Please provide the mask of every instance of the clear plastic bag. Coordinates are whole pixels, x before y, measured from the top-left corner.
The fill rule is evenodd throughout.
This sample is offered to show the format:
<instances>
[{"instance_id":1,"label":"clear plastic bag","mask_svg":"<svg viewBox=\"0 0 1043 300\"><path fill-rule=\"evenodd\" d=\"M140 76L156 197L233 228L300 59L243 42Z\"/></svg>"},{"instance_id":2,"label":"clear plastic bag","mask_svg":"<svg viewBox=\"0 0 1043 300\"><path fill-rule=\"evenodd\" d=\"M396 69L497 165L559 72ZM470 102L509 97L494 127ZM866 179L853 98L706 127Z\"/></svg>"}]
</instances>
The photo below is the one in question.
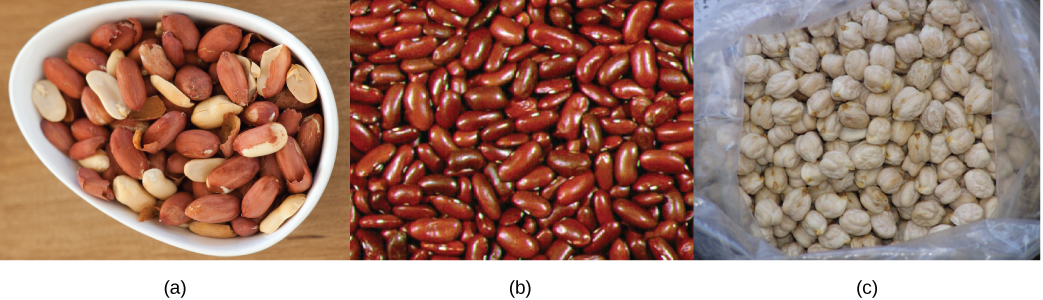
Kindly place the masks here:
<instances>
[{"instance_id":1,"label":"clear plastic bag","mask_svg":"<svg viewBox=\"0 0 1043 300\"><path fill-rule=\"evenodd\" d=\"M694 37L696 115L695 120L695 178L694 232L697 259L780 259L789 257L753 234L757 227L749 208L740 197L737 182L738 147L742 131L743 111L744 43L746 35L779 33L816 24L869 2L864 0L735 0L718 2L701 0L696 9L696 30ZM898 244L880 247L851 249L805 254L798 257L808 259L1030 259L1040 252L1040 155L1040 108L1039 3L1035 1L1011 0L963 0L985 28L991 30L995 61L993 88L993 117L996 145L998 206L992 218Z\"/></svg>"},{"instance_id":2,"label":"clear plastic bag","mask_svg":"<svg viewBox=\"0 0 1043 300\"><path fill-rule=\"evenodd\" d=\"M696 273L695 299L742 300L746 300L746 273L745 262L697 262L694 269ZM1040 299L1040 261L998 261L992 263L993 273L993 290L996 294L993 300L1011 300Z\"/></svg>"}]
</instances>

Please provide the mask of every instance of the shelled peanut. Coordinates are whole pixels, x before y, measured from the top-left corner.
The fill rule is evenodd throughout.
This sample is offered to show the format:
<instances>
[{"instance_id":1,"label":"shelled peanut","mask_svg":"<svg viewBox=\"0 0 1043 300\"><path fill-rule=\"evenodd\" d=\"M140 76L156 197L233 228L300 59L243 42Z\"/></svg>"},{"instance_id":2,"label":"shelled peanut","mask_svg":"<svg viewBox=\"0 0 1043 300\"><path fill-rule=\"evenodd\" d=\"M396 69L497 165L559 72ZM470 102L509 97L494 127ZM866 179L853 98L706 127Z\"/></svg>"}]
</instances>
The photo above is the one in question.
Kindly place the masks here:
<instances>
[{"instance_id":1,"label":"shelled peanut","mask_svg":"<svg viewBox=\"0 0 1043 300\"><path fill-rule=\"evenodd\" d=\"M836 300L877 299L881 300L902 299L983 300L992 300L996 291L992 285L998 281L993 279L992 262L983 261L791 261L747 261L744 291L746 300L764 300L831 299Z\"/></svg>"},{"instance_id":2,"label":"shelled peanut","mask_svg":"<svg viewBox=\"0 0 1043 300\"><path fill-rule=\"evenodd\" d=\"M288 266L262 261L94 261L88 262L78 261L70 267L65 279L53 275L44 279L44 295L51 300L171 300L175 299L214 300L314 300L312 293L296 279Z\"/></svg>"},{"instance_id":3,"label":"shelled peanut","mask_svg":"<svg viewBox=\"0 0 1043 300\"><path fill-rule=\"evenodd\" d=\"M866 3L851 11L809 27L770 35L750 36L746 45L745 72L746 119L740 145L738 189L755 217L754 232L791 256L820 251L896 244L989 217L997 208L992 113L993 54L991 36L963 1L939 0L885 0Z\"/></svg>"},{"instance_id":4,"label":"shelled peanut","mask_svg":"<svg viewBox=\"0 0 1043 300\"><path fill-rule=\"evenodd\" d=\"M96 29L87 42L71 45L65 60L54 56L43 60L44 79L34 84L32 100L40 113L42 133L57 149L82 165L76 174L80 185L88 194L110 201L116 200L140 214L139 221L154 219L165 225L184 227L201 236L224 238L274 232L303 205L323 143L323 120L314 79L305 67L295 63L287 45L274 45L255 33L245 33L236 25L222 24L211 27L195 23L183 14L164 15L154 28L146 28L134 18L105 24Z\"/></svg>"}]
</instances>

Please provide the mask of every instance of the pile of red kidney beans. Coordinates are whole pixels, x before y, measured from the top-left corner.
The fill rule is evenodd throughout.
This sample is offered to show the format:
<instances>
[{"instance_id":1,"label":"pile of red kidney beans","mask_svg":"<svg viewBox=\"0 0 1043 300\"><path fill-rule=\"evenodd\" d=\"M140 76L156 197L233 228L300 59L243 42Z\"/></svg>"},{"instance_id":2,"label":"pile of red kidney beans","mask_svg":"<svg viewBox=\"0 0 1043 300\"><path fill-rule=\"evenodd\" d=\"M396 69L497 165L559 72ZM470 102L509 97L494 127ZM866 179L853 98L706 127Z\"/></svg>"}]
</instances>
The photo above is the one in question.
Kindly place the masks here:
<instances>
[{"instance_id":1,"label":"pile of red kidney beans","mask_svg":"<svg viewBox=\"0 0 1043 300\"><path fill-rule=\"evenodd\" d=\"M692 58L692 1L522 0L484 1L471 0L355 1L350 8L351 71L350 96L351 221L351 259L693 259L693 243L691 230L693 133Z\"/></svg>"}]
</instances>

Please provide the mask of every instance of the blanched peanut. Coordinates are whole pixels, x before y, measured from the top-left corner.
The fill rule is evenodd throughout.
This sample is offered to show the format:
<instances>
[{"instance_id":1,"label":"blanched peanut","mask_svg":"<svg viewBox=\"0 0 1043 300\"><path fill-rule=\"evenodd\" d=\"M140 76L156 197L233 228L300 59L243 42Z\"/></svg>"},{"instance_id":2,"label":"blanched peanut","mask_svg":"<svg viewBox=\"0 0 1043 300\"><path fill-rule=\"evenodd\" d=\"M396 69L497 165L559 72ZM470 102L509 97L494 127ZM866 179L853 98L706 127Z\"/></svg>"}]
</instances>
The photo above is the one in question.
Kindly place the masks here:
<instances>
[{"instance_id":1,"label":"blanched peanut","mask_svg":"<svg viewBox=\"0 0 1043 300\"><path fill-rule=\"evenodd\" d=\"M274 233L285 221L285 220L294 215L303 205L307 195L301 194L295 194L287 197L280 206L271 212L260 224L260 231L264 233Z\"/></svg>"},{"instance_id":2,"label":"blanched peanut","mask_svg":"<svg viewBox=\"0 0 1043 300\"><path fill-rule=\"evenodd\" d=\"M126 175L121 175L114 178L112 189L115 196L116 200L125 205L135 212L139 212L146 207L156 205L156 199L143 188L140 182Z\"/></svg>"},{"instance_id":3,"label":"blanched peanut","mask_svg":"<svg viewBox=\"0 0 1043 300\"><path fill-rule=\"evenodd\" d=\"M177 193L178 188L176 184L167 178L161 170L155 168L144 171L142 178L142 184L145 190L147 191L153 196L161 200L165 200L176 193Z\"/></svg>"}]
</instances>

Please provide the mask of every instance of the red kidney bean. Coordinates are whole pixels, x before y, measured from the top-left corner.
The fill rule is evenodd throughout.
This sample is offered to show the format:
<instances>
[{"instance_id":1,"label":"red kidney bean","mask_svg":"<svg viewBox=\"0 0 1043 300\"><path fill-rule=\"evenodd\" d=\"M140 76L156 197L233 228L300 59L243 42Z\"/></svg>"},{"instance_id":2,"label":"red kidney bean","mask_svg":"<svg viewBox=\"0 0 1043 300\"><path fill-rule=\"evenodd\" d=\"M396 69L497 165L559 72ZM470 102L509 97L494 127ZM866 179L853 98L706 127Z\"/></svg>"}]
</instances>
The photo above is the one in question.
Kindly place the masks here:
<instances>
[{"instance_id":1,"label":"red kidney bean","mask_svg":"<svg viewBox=\"0 0 1043 300\"><path fill-rule=\"evenodd\" d=\"M520 191L515 193L512 199L513 204L523 211L537 218L544 218L550 215L551 211L551 205L549 201L535 193L527 191Z\"/></svg>"},{"instance_id":2,"label":"red kidney bean","mask_svg":"<svg viewBox=\"0 0 1043 300\"><path fill-rule=\"evenodd\" d=\"M652 229L657 225L656 220L652 218L648 211L631 201L623 199L618 199L613 202L613 210L625 223L645 230Z\"/></svg>"},{"instance_id":3,"label":"red kidney bean","mask_svg":"<svg viewBox=\"0 0 1043 300\"><path fill-rule=\"evenodd\" d=\"M578 0L419 1L379 0L351 4L352 79L349 83L350 111L350 182L353 189L350 231L362 233L352 237L355 256L378 259L622 259L693 258L691 232L694 177L688 170L693 151L694 100L692 96L691 13L671 11L691 5L677 2Z\"/></svg>"},{"instance_id":4,"label":"red kidney bean","mask_svg":"<svg viewBox=\"0 0 1043 300\"><path fill-rule=\"evenodd\" d=\"M630 63L632 67L632 74L638 85L644 88L650 88L655 85L659 77L657 64L655 60L655 49L648 41L636 44L630 51Z\"/></svg>"}]
</instances>

